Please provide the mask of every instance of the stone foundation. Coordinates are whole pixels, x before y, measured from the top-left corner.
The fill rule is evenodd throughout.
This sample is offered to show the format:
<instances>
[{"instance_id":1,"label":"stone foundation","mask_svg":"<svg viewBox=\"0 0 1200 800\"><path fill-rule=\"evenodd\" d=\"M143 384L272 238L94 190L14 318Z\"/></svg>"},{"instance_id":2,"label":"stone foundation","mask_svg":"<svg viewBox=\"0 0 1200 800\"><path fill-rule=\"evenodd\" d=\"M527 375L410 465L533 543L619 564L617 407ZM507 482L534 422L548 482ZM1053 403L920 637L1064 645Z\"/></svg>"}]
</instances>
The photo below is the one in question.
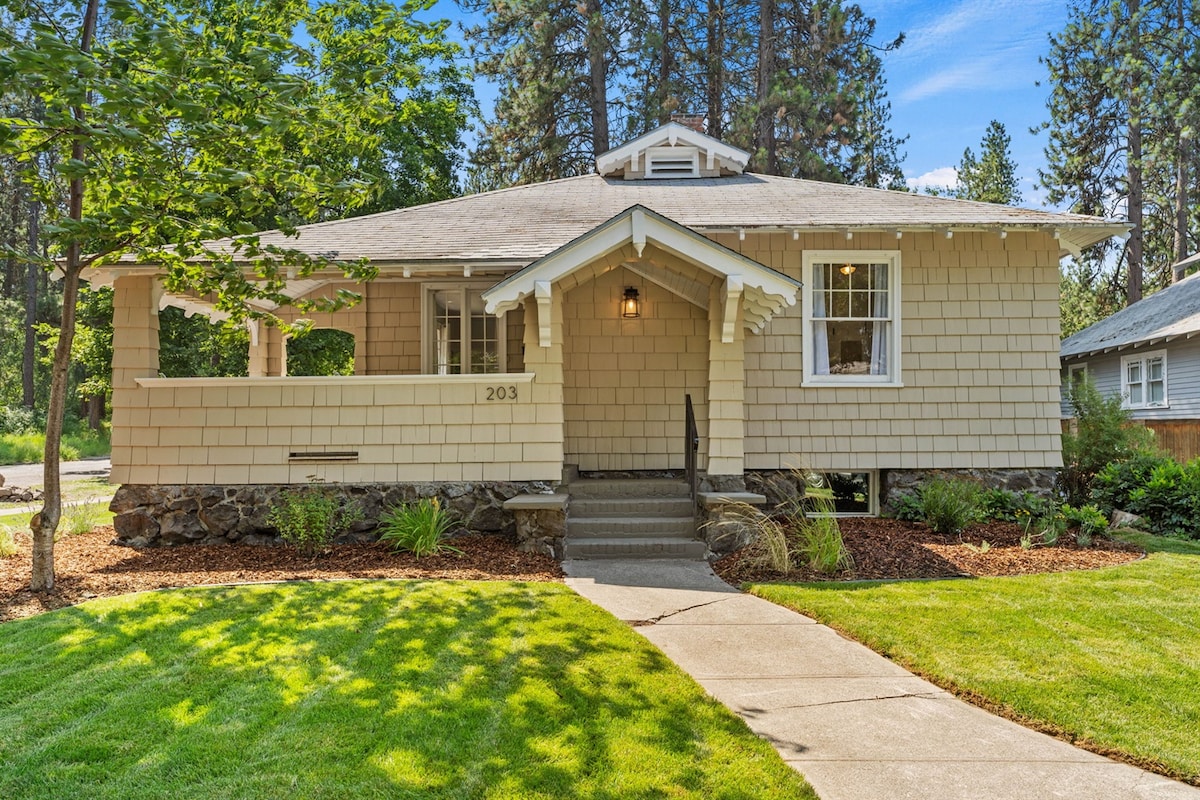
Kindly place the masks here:
<instances>
[{"instance_id":1,"label":"stone foundation","mask_svg":"<svg viewBox=\"0 0 1200 800\"><path fill-rule=\"evenodd\" d=\"M278 532L266 519L282 491L302 491L306 486L256 485L124 485L118 488L111 504L118 543L136 547L227 543L278 544ZM461 521L460 532L516 535L517 527L513 513L504 509L504 502L518 495L550 492L552 486L543 482L489 482L393 484L314 484L335 491L348 503L357 504L363 515L338 541L373 541L382 510L429 497L438 497L443 505L455 511Z\"/></svg>"},{"instance_id":2,"label":"stone foundation","mask_svg":"<svg viewBox=\"0 0 1200 800\"><path fill-rule=\"evenodd\" d=\"M934 477L961 478L973 481L986 489L1002 489L1013 492L1030 492L1041 497L1050 497L1053 493L1056 469L967 469L899 470L881 470L880 477L880 508L883 513L887 513L899 497L912 494L925 481Z\"/></svg>"}]
</instances>

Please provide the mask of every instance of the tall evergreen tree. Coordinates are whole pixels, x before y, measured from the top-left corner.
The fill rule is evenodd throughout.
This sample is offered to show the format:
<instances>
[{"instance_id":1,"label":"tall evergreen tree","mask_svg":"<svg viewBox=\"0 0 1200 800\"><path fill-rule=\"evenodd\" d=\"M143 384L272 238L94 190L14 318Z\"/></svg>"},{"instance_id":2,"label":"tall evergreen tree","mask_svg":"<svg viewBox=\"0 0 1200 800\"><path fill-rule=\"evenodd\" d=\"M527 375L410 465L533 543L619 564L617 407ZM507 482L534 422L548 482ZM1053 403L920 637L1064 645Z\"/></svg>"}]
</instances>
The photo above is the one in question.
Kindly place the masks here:
<instances>
[{"instance_id":1,"label":"tall evergreen tree","mask_svg":"<svg viewBox=\"0 0 1200 800\"><path fill-rule=\"evenodd\" d=\"M1123 276L1125 302L1132 303L1142 296L1144 283L1155 289L1169 280L1168 266L1195 245L1200 225L1188 199L1197 174L1197 157L1192 142L1198 124L1194 88L1200 81L1200 6L1180 0L1078 0L1071 7L1068 25L1061 34L1051 37L1051 51L1045 60L1050 77L1048 167L1039 177L1051 203L1068 203L1074 211L1124 217L1134 226L1129 239L1111 260L1102 246L1085 257L1094 278L1113 261Z\"/></svg>"},{"instance_id":2,"label":"tall evergreen tree","mask_svg":"<svg viewBox=\"0 0 1200 800\"><path fill-rule=\"evenodd\" d=\"M980 146L980 155L977 159L969 146L965 151L957 169L958 185L954 195L962 199L1009 205L1018 204L1021 200L1016 173L1017 167L1011 156L1011 138L1007 133L1004 125L996 120L991 120Z\"/></svg>"}]
</instances>

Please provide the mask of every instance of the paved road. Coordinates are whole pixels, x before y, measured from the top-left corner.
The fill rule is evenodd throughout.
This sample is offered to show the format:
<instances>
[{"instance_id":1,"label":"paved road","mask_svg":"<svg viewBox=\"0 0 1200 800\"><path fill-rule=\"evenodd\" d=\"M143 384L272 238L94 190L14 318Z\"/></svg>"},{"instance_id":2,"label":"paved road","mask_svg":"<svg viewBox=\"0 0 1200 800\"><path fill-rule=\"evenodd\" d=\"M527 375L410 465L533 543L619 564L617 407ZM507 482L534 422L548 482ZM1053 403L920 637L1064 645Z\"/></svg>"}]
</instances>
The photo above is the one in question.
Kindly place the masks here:
<instances>
[{"instance_id":1,"label":"paved road","mask_svg":"<svg viewBox=\"0 0 1200 800\"><path fill-rule=\"evenodd\" d=\"M0 473L4 478L4 486L39 487L43 485L43 464L28 464L0 466ZM60 476L64 479L71 477L107 477L111 469L111 460L107 457L96 457L78 461L64 462L60 465Z\"/></svg>"},{"instance_id":2,"label":"paved road","mask_svg":"<svg viewBox=\"0 0 1200 800\"><path fill-rule=\"evenodd\" d=\"M566 561L567 585L623 620L640 622L637 630L698 681L711 694L745 719L750 728L773 744L785 761L806 777L823 800L1139 800L1200 800L1200 790L1093 754L989 714L908 673L893 662L803 616L753 596L742 594L720 581L702 561Z\"/></svg>"}]
</instances>

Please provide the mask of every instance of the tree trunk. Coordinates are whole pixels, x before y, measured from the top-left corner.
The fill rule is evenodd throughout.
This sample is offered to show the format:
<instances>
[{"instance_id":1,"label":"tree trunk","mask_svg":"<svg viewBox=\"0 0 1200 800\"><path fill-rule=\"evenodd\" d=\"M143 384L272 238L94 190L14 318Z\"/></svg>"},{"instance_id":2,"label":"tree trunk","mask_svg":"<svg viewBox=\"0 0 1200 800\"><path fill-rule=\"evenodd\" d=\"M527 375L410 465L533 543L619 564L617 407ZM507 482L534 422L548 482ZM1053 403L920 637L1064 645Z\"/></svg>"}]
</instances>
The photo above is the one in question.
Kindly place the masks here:
<instances>
[{"instance_id":1,"label":"tree trunk","mask_svg":"<svg viewBox=\"0 0 1200 800\"><path fill-rule=\"evenodd\" d=\"M54 536L60 520L62 508L59 464L71 347L75 332L76 312L82 263L80 242L76 239L71 241L67 248L62 280L63 290L61 327L51 372L50 394L47 413L44 464L43 509L30 521L33 535L31 589L35 591L48 591L54 587ZM88 0L81 29L79 51L86 58L90 55L100 0ZM71 158L81 161L85 160L84 137L85 113L81 104L73 108L74 125ZM73 177L69 184L68 217L79 222L82 217L84 190L83 177Z\"/></svg>"},{"instance_id":2,"label":"tree trunk","mask_svg":"<svg viewBox=\"0 0 1200 800\"><path fill-rule=\"evenodd\" d=\"M607 50L604 23L600 0L586 0L586 32L587 52L590 82L590 102L592 122L593 155L597 156L609 150L608 112L607 103Z\"/></svg>"},{"instance_id":3,"label":"tree trunk","mask_svg":"<svg viewBox=\"0 0 1200 800\"><path fill-rule=\"evenodd\" d=\"M670 42L671 4L670 0L660 0L658 11L659 23L658 84L655 94L658 100L658 123L662 125L670 122L672 109L668 107L671 99L670 95L671 77L673 63ZM679 109L685 111L690 111L690 109Z\"/></svg>"},{"instance_id":4,"label":"tree trunk","mask_svg":"<svg viewBox=\"0 0 1200 800\"><path fill-rule=\"evenodd\" d=\"M1128 103L1127 152L1127 219L1133 227L1127 250L1127 268L1126 301L1128 306L1141 299L1143 290L1143 213L1144 191L1142 171L1142 135L1141 104L1138 94L1141 90L1139 0L1129 0L1128 7L1130 16L1129 49L1134 52L1127 81Z\"/></svg>"},{"instance_id":5,"label":"tree trunk","mask_svg":"<svg viewBox=\"0 0 1200 800\"><path fill-rule=\"evenodd\" d=\"M760 166L765 174L778 174L778 168L775 137L775 111L771 103L772 85L775 69L775 41L774 22L775 0L760 0L760 30L757 99L758 113L756 122L755 145L761 162Z\"/></svg>"},{"instance_id":6,"label":"tree trunk","mask_svg":"<svg viewBox=\"0 0 1200 800\"><path fill-rule=\"evenodd\" d=\"M27 251L31 260L26 264L25 285L25 300L24 341L22 365L22 375L23 405L28 408L33 408L35 404L35 389L36 321L39 265L33 260L38 256L39 244L39 228L40 202L31 197L28 208Z\"/></svg>"},{"instance_id":7,"label":"tree trunk","mask_svg":"<svg viewBox=\"0 0 1200 800\"><path fill-rule=\"evenodd\" d=\"M707 119L706 132L715 138L721 138L723 134L724 110L723 105L725 66L724 62L725 40L725 10L722 0L708 0L706 27L706 88L707 92L705 113Z\"/></svg>"},{"instance_id":8,"label":"tree trunk","mask_svg":"<svg viewBox=\"0 0 1200 800\"><path fill-rule=\"evenodd\" d=\"M1192 158L1192 138L1184 134L1185 120L1177 120L1178 129L1176 134L1174 210L1175 214L1174 225L1173 258L1175 263L1188 258L1189 171ZM1186 17L1185 0L1177 0L1175 24L1182 37L1186 28Z\"/></svg>"}]
</instances>

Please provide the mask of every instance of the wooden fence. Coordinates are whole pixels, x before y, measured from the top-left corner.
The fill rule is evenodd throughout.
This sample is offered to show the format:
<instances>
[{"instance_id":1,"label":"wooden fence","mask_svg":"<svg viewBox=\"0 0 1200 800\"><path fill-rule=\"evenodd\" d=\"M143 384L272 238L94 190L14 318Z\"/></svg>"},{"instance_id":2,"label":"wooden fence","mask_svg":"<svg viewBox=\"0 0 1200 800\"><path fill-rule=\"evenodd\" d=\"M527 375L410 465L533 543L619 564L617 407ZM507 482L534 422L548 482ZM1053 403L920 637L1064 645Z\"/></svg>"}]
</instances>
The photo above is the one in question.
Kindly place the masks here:
<instances>
[{"instance_id":1,"label":"wooden fence","mask_svg":"<svg viewBox=\"0 0 1200 800\"><path fill-rule=\"evenodd\" d=\"M1138 420L1139 423L1154 431L1157 445L1181 463L1200 457L1200 420ZM1062 426L1064 433L1068 431L1074 421L1073 419L1063 419Z\"/></svg>"}]
</instances>

